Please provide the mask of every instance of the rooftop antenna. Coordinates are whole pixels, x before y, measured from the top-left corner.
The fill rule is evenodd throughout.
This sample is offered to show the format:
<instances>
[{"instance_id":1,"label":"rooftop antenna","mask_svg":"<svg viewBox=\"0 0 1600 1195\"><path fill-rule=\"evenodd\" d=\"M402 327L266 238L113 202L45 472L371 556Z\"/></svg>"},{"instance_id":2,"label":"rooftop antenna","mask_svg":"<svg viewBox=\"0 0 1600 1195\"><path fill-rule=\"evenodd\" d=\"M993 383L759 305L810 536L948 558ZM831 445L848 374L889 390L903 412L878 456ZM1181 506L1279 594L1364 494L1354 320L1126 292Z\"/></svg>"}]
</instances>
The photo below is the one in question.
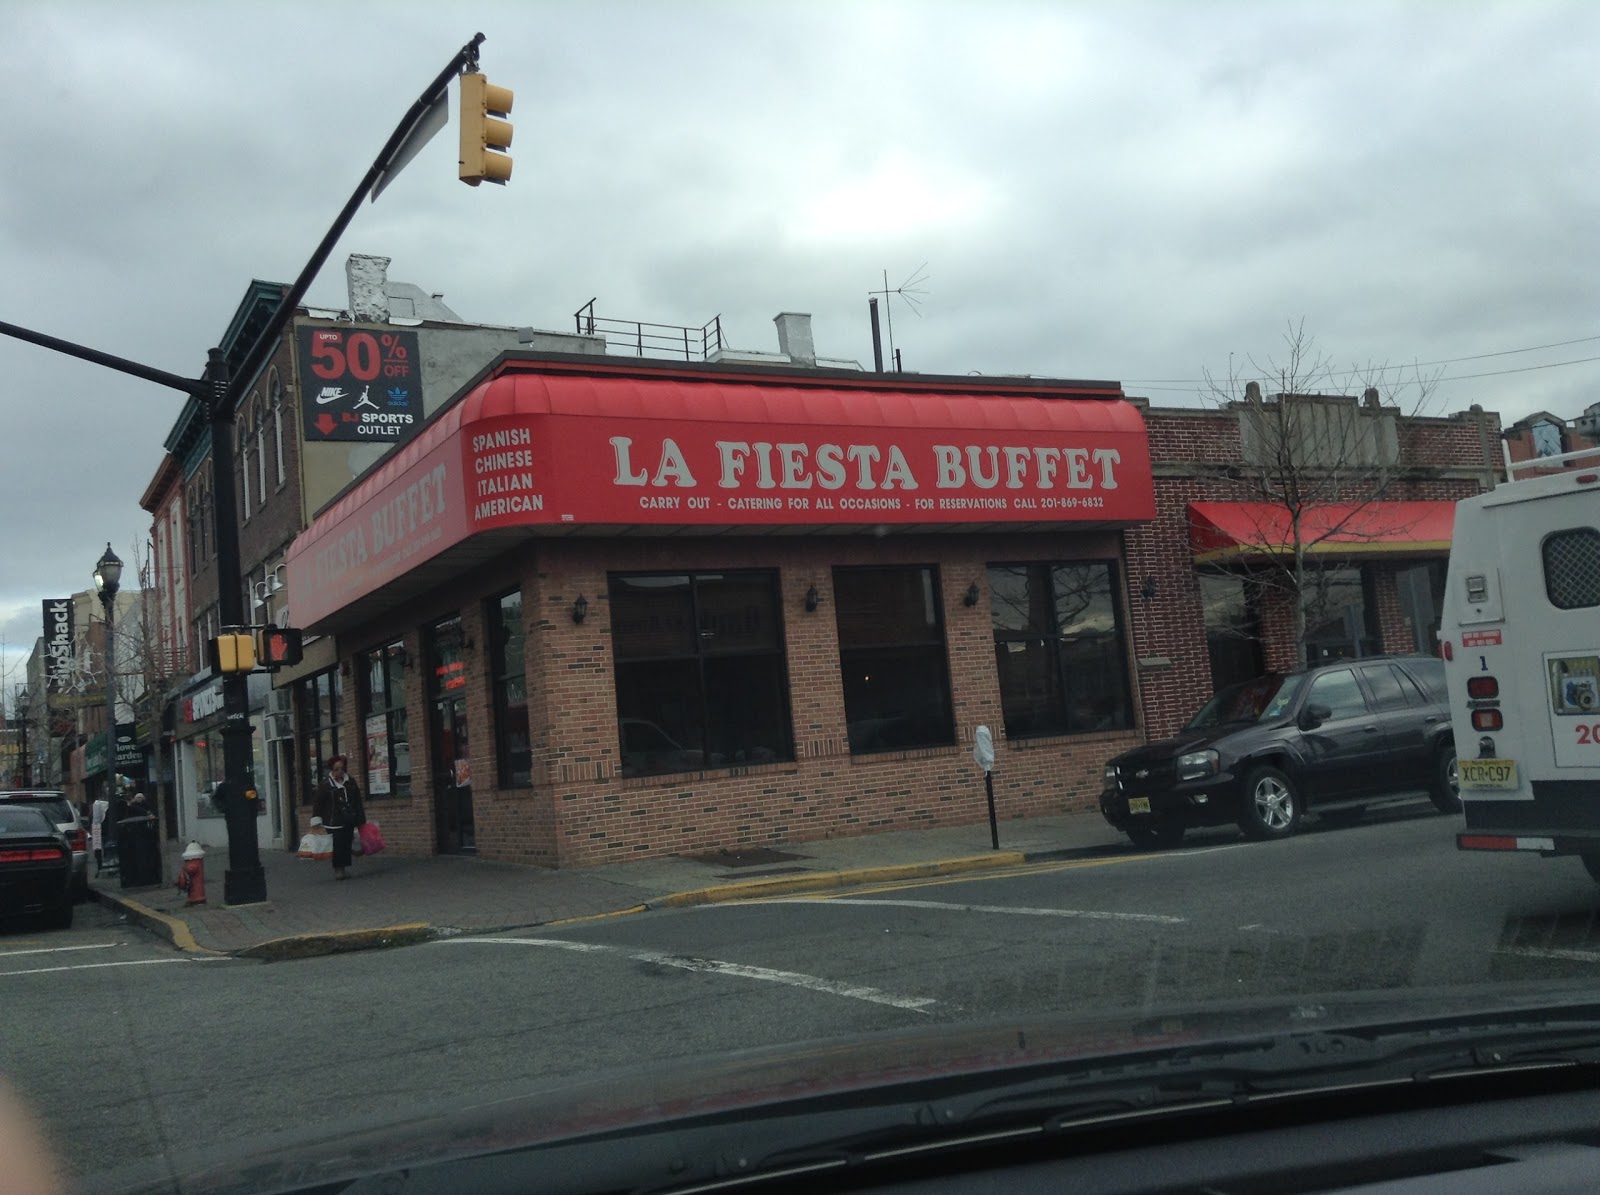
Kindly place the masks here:
<instances>
[{"instance_id":1,"label":"rooftop antenna","mask_svg":"<svg viewBox=\"0 0 1600 1195\"><path fill-rule=\"evenodd\" d=\"M877 325L877 295L883 295L885 303L890 351L896 371L900 371L900 356L894 345L891 297L898 296L915 315L921 317L919 296L925 295L927 291L923 285L927 280L925 272L928 263L924 261L910 277L897 288L889 289L887 270L883 271L883 289L869 292L869 309L873 324L875 361L878 372L882 372L881 348L878 342Z\"/></svg>"}]
</instances>

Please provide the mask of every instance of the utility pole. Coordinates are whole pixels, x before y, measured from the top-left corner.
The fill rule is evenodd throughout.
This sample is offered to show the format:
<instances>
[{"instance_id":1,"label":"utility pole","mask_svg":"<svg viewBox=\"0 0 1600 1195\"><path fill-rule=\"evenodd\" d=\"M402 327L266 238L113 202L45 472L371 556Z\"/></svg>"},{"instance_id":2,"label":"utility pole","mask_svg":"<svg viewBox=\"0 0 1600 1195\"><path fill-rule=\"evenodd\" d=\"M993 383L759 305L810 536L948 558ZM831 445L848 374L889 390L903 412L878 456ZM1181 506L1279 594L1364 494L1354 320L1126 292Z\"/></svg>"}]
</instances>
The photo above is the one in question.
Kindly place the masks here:
<instances>
[{"instance_id":1,"label":"utility pole","mask_svg":"<svg viewBox=\"0 0 1600 1195\"><path fill-rule=\"evenodd\" d=\"M233 490L233 428L241 392L266 365L292 315L365 198L376 196L441 126L450 83L463 72L477 73L481 32L458 51L402 119L294 283L286 291L273 315L233 370L218 347L210 350L203 377L196 381L0 320L0 333L190 394L207 412L210 430L217 559L219 618L224 632L245 626L236 505ZM223 732L224 778L212 797L224 812L229 835L229 867L225 875L224 899L227 904L256 903L267 899L257 831L258 794L253 783L247 671L222 671L224 722ZM478 110L469 118L486 153L476 164L461 163L461 180L503 182L510 176L510 158L497 159L493 153L510 145L510 126L496 117L510 111L513 93L501 87L485 93L479 78Z\"/></svg>"}]
</instances>

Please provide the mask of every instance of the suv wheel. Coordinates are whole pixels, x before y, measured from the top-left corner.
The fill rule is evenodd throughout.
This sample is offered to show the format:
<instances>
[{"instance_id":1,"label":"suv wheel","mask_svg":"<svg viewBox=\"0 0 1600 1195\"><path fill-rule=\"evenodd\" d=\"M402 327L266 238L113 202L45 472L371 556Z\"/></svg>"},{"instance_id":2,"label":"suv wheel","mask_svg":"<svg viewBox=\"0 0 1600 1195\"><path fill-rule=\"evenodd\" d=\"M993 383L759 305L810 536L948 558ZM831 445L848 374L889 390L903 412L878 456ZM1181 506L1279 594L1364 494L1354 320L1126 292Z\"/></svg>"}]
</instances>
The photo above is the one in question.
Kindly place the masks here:
<instances>
[{"instance_id":1,"label":"suv wheel","mask_svg":"<svg viewBox=\"0 0 1600 1195\"><path fill-rule=\"evenodd\" d=\"M1239 824L1245 835L1252 840L1266 840L1282 838L1294 833L1301 817L1301 805L1295 783L1286 773L1276 767L1262 766L1253 770L1248 776Z\"/></svg>"},{"instance_id":2,"label":"suv wheel","mask_svg":"<svg viewBox=\"0 0 1600 1195\"><path fill-rule=\"evenodd\" d=\"M1459 794L1459 785L1457 755L1453 746L1447 744L1439 752L1435 760L1434 778L1430 790L1430 796L1437 809L1442 813L1451 814L1461 811L1462 803Z\"/></svg>"},{"instance_id":3,"label":"suv wheel","mask_svg":"<svg viewBox=\"0 0 1600 1195\"><path fill-rule=\"evenodd\" d=\"M1145 823L1139 823L1128 826L1127 834L1134 845L1143 849L1156 850L1165 849L1178 846L1183 839L1186 827L1181 821L1153 821Z\"/></svg>"}]
</instances>

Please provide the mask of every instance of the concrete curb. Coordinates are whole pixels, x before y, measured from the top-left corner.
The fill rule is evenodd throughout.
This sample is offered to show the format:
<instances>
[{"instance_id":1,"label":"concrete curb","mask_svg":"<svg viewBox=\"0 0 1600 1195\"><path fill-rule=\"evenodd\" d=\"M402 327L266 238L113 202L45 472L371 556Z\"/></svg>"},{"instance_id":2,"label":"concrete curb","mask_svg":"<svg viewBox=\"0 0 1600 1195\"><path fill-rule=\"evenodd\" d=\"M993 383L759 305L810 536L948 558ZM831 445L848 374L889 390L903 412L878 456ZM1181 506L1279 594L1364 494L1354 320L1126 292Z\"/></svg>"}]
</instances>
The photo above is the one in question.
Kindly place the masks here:
<instances>
[{"instance_id":1,"label":"concrete curb","mask_svg":"<svg viewBox=\"0 0 1600 1195\"><path fill-rule=\"evenodd\" d=\"M120 910L130 919L164 938L176 948L186 953L221 956L227 953L199 946L188 925L181 920L155 910L130 897L117 895L91 885L89 890L90 900Z\"/></svg>"},{"instance_id":2,"label":"concrete curb","mask_svg":"<svg viewBox=\"0 0 1600 1195\"><path fill-rule=\"evenodd\" d=\"M645 903L648 909L679 908L851 887L863 884L889 882L1020 865L1027 860L1024 852L1013 851L942 859L912 864L891 865L752 880L673 893Z\"/></svg>"}]
</instances>

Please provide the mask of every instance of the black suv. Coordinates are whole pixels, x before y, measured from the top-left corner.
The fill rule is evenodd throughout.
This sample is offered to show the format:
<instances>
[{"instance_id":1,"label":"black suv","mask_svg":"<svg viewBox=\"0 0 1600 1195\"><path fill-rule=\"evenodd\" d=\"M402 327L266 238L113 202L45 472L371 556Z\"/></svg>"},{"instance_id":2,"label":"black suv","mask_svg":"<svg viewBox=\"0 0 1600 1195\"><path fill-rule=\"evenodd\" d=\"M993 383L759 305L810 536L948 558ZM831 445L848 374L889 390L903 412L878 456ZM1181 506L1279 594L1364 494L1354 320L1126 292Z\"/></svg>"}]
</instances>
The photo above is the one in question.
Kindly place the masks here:
<instances>
[{"instance_id":1,"label":"black suv","mask_svg":"<svg viewBox=\"0 0 1600 1195\"><path fill-rule=\"evenodd\" d=\"M1142 847L1176 846L1188 827L1237 823L1252 840L1292 835L1307 808L1357 814L1362 801L1384 793L1426 788L1442 813L1460 810L1456 760L1442 661L1428 656L1403 656L1337 661L1287 675L1269 675L1222 689L1173 738L1144 745L1107 763L1100 805L1106 820Z\"/></svg>"}]
</instances>

